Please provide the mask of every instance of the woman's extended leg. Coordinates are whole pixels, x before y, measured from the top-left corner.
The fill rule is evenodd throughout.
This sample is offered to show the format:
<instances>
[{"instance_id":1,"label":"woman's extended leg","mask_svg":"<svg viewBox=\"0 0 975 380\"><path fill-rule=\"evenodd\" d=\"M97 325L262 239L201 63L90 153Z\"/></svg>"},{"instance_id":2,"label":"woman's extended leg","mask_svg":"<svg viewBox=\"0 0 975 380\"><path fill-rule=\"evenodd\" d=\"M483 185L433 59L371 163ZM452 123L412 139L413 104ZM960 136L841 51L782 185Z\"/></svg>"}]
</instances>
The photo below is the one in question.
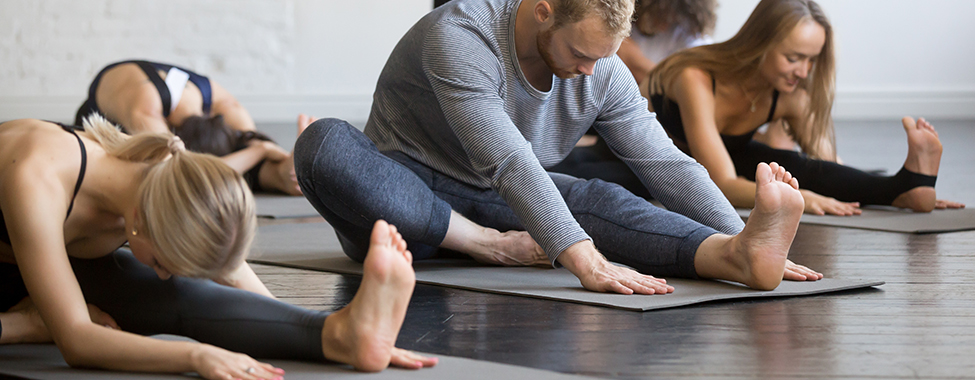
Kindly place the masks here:
<instances>
[{"instance_id":1,"label":"woman's extended leg","mask_svg":"<svg viewBox=\"0 0 975 380\"><path fill-rule=\"evenodd\" d=\"M793 174L799 181L801 187L822 195L835 198L844 202L858 202L862 204L887 205L910 208L919 211L929 211L935 207L934 181L935 181L941 154L941 144L933 127L922 119L920 123L915 123L911 118L904 118L903 123L908 135L909 151L903 169L894 176L880 176L828 161L810 159L794 151L777 150L757 142L751 142L746 149L731 153L738 173L753 181L751 174L754 167L760 162L778 162Z\"/></svg>"},{"instance_id":2,"label":"woman's extended leg","mask_svg":"<svg viewBox=\"0 0 975 380\"><path fill-rule=\"evenodd\" d=\"M143 335L170 334L189 337L198 341L259 358L300 360L320 362L326 359L349 364L363 371L381 370L390 364L412 368L433 365L437 360L425 358L393 347L411 295L414 281L410 255L405 243L395 229L384 222L377 222L365 266L362 284L350 304L333 314L305 309L250 292L217 284L209 280L174 277L168 280L160 280L154 270L140 263L128 252L120 251L100 259L88 260L72 259L72 265L87 301L97 306L114 319L123 330Z\"/></svg>"}]
</instances>

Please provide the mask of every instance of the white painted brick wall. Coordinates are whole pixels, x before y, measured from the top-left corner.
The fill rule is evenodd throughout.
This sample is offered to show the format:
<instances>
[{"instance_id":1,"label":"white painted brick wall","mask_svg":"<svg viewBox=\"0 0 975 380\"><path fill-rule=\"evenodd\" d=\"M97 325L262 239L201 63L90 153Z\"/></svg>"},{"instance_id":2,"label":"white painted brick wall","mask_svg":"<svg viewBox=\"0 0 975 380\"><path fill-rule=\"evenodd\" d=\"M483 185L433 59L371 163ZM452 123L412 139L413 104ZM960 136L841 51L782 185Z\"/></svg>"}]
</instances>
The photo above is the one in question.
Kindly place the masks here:
<instances>
[{"instance_id":1,"label":"white painted brick wall","mask_svg":"<svg viewBox=\"0 0 975 380\"><path fill-rule=\"evenodd\" d=\"M290 92L294 87L295 37L294 2L289 0L245 0L223 1L155 0L0 0L0 86L5 96L83 96L91 79L107 63L130 58L144 58L182 65L210 76L237 94Z\"/></svg>"}]
</instances>

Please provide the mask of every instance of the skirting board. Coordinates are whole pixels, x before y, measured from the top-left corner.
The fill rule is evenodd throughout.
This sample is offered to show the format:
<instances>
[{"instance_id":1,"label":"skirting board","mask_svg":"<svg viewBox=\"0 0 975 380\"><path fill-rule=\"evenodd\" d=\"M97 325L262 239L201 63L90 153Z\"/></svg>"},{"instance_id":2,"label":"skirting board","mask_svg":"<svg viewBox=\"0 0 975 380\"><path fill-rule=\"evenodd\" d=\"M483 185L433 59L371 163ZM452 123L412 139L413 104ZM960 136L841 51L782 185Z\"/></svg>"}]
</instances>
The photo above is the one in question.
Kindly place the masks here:
<instances>
[{"instance_id":1,"label":"skirting board","mask_svg":"<svg viewBox=\"0 0 975 380\"><path fill-rule=\"evenodd\" d=\"M927 119L939 120L975 119L975 90L841 90L837 92L833 115L835 120L896 120L905 115L924 115ZM237 94L238 99L250 112L254 120L260 123L294 122L298 112L323 117L334 117L346 120L367 120L372 102L372 89L363 92L335 94ZM77 95L27 96L0 96L0 121L23 118L35 118L59 121L72 121L77 109L85 97L84 92Z\"/></svg>"}]
</instances>

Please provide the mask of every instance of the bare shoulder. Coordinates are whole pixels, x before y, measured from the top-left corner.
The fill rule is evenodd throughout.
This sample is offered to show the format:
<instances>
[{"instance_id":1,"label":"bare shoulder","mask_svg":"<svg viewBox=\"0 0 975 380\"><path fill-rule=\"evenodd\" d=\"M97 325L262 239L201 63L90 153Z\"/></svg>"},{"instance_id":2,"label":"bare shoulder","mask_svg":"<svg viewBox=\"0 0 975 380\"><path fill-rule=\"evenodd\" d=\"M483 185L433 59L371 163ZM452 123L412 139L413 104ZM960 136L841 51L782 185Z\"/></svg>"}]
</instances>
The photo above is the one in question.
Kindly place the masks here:
<instances>
[{"instance_id":1,"label":"bare shoulder","mask_svg":"<svg viewBox=\"0 0 975 380\"><path fill-rule=\"evenodd\" d=\"M48 122L32 119L22 119L8 122L0 125L0 183L5 185L14 180L13 173L25 173L29 174L38 181L47 174L56 176L63 170L76 169L80 164L80 149L76 138L71 134L66 132L58 125Z\"/></svg>"},{"instance_id":2,"label":"bare shoulder","mask_svg":"<svg viewBox=\"0 0 975 380\"><path fill-rule=\"evenodd\" d=\"M712 83L711 74L702 69L695 67L686 67L677 76L673 82L669 83L668 93L676 100L685 99L689 97L693 97L710 94L712 93L711 89Z\"/></svg>"}]
</instances>

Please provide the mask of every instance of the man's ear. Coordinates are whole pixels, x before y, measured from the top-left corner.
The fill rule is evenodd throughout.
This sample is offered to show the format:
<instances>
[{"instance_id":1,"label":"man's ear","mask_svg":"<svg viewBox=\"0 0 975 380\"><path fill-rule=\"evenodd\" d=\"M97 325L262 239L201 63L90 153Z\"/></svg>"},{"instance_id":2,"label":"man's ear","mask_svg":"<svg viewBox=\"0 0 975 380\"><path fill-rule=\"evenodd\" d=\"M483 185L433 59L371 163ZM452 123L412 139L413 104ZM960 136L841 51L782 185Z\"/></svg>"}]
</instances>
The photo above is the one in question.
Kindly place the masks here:
<instances>
[{"instance_id":1,"label":"man's ear","mask_svg":"<svg viewBox=\"0 0 975 380\"><path fill-rule=\"evenodd\" d=\"M550 0L541 0L537 1L533 9L533 14L535 19L537 23L542 24L554 22L554 16L552 4L551 5Z\"/></svg>"}]
</instances>

